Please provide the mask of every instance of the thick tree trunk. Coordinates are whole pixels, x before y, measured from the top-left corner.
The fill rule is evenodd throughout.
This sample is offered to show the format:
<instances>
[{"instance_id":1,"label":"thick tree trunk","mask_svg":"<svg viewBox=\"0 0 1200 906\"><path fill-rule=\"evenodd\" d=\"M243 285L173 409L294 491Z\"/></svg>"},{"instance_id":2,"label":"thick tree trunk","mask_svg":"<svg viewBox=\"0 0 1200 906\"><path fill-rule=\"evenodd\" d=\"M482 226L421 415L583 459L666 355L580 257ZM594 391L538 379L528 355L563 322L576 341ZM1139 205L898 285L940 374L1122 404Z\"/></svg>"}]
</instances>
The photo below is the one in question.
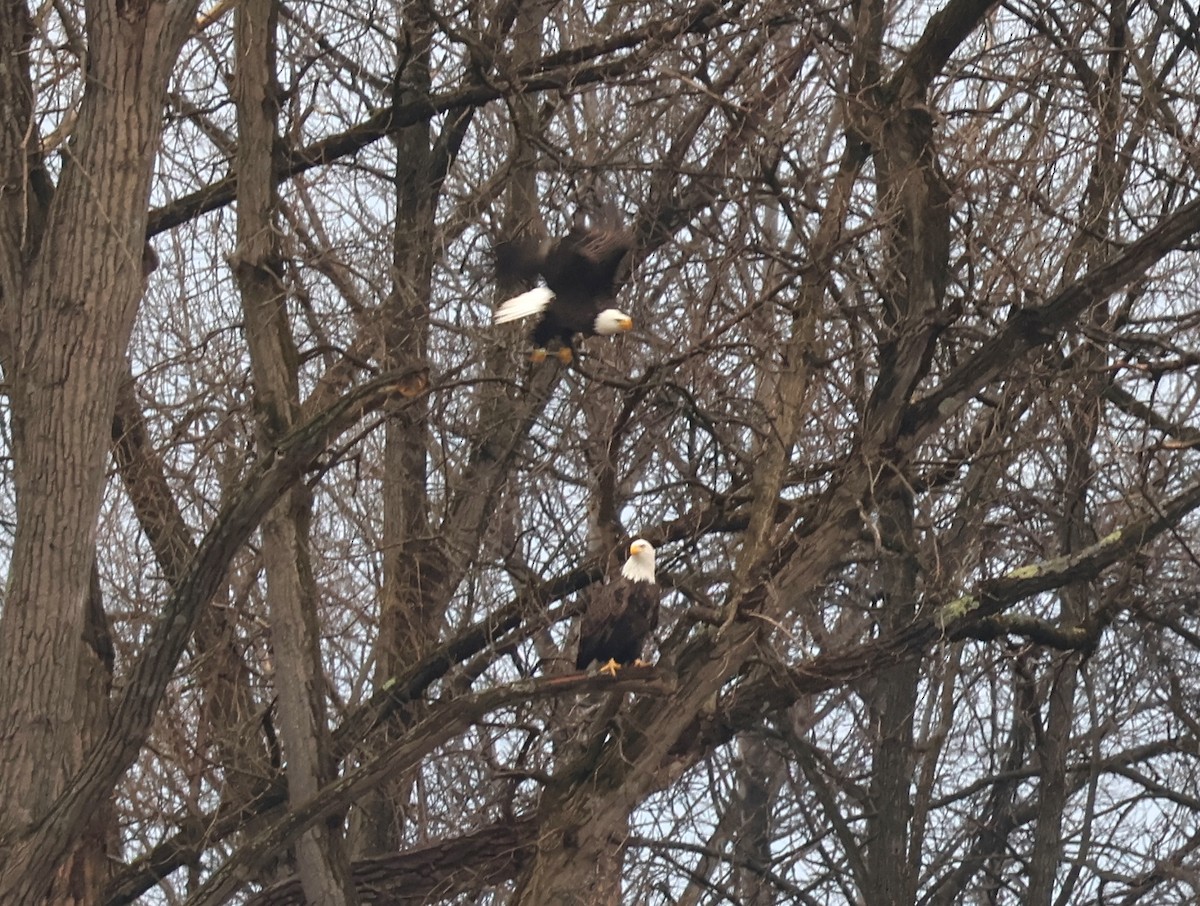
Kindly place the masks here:
<instances>
[{"instance_id":1,"label":"thick tree trunk","mask_svg":"<svg viewBox=\"0 0 1200 906\"><path fill-rule=\"evenodd\" d=\"M911 790L914 763L913 724L921 665L916 659L880 671L870 678L871 690L867 699L874 735L868 800L870 804L866 844L864 901L881 906L906 906L914 901L916 879L910 858L910 826L913 813ZM890 635L911 624L915 618L916 566L911 497L898 492L880 506L880 529L885 560L879 577L883 593L881 635Z\"/></svg>"},{"instance_id":2,"label":"thick tree trunk","mask_svg":"<svg viewBox=\"0 0 1200 906\"><path fill-rule=\"evenodd\" d=\"M904 82L898 98L879 92L879 30L884 7L869 2L860 9L862 104L855 109L854 126L874 152L878 208L884 248L878 376L863 417L861 455L890 480L878 496L878 548L882 601L880 633L886 636L900 633L916 620L919 565L909 468L894 455L909 400L929 371L937 335L954 316L944 310L944 292L948 277L950 193L940 172L924 91ZM922 666L915 659L882 670L872 677L867 702L874 731L863 896L865 901L882 906L906 906L914 901L917 882L912 854L920 848L913 838L914 718Z\"/></svg>"},{"instance_id":3,"label":"thick tree trunk","mask_svg":"<svg viewBox=\"0 0 1200 906\"><path fill-rule=\"evenodd\" d=\"M90 577L83 656L78 675L81 687L78 699L83 709L77 722L80 747L85 752L100 738L108 726L110 709L108 697L112 684L114 654L108 619L104 606L98 569L93 562ZM91 814L78 839L54 878L47 900L57 904L87 904L96 902L96 894L109 880L118 849L117 829L113 822L115 812L110 799Z\"/></svg>"},{"instance_id":4,"label":"thick tree trunk","mask_svg":"<svg viewBox=\"0 0 1200 906\"><path fill-rule=\"evenodd\" d=\"M24 875L25 857L6 859L8 852L45 813L83 760L80 716L96 712L103 687L84 682L80 670L90 657L85 641L97 519L117 387L124 370L124 354L143 285L142 257L151 171L159 139L167 78L194 11L194 4L151 2L135 5L96 1L88 6L88 78L58 185L53 191L45 179L29 121L28 82L16 52L27 33L21 4L7 2L0 17L5 64L0 66L4 124L0 146L6 189L0 196L0 292L3 304L3 356L12 409L17 525L0 633L0 725L6 728L0 748L0 901L13 904L36 901L46 892L47 878ZM74 837L82 827L63 829Z\"/></svg>"},{"instance_id":5,"label":"thick tree trunk","mask_svg":"<svg viewBox=\"0 0 1200 906\"><path fill-rule=\"evenodd\" d=\"M277 93L274 64L275 0L248 0L237 9L235 25L237 56L236 90L239 136L237 163L239 176L238 247L231 259L242 296L262 450L267 451L297 423L299 414L298 359L286 310L286 297L276 225L277 201L271 177L276 139ZM289 803L295 807L313 798L332 775L325 708L326 690L320 655L316 600L309 561L308 529L311 519L311 497L306 487L292 488L268 514L262 525L264 564L274 660L274 685L278 696L281 736L286 757ZM338 828L320 824L303 835L295 847L296 864L306 898L318 906L340 906L357 902Z\"/></svg>"},{"instance_id":6,"label":"thick tree trunk","mask_svg":"<svg viewBox=\"0 0 1200 906\"><path fill-rule=\"evenodd\" d=\"M384 429L383 510L383 576L379 632L374 652L376 688L381 688L407 665L417 662L436 642L444 614L427 592L438 584L436 557L431 556L427 489L428 420L426 399L421 398L392 412ZM383 309L383 367L388 371L421 366L425 361L430 316L437 175L433 171L430 123L424 123L401 130L396 138L395 190L397 214L392 239L392 290ZM414 778L410 775L380 786L361 801L362 822L355 848L369 856L396 851L402 835L406 799ZM428 96L430 85L429 58L432 26L421 3L405 5L404 32L396 53L408 59L395 89L397 105ZM386 730L376 744L386 745L390 737Z\"/></svg>"}]
</instances>

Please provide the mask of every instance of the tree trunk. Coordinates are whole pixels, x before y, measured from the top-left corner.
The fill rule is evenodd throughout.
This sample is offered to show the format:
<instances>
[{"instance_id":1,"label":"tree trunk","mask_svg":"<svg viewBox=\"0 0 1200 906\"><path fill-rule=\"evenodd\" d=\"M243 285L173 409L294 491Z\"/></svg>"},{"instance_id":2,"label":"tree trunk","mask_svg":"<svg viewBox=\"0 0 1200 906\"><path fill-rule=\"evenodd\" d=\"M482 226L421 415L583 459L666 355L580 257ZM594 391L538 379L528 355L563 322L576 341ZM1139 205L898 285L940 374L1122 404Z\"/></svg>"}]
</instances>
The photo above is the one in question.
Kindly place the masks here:
<instances>
[{"instance_id":1,"label":"tree trunk","mask_svg":"<svg viewBox=\"0 0 1200 906\"><path fill-rule=\"evenodd\" d=\"M865 864L866 872L864 901L881 906L906 906L914 901L916 879L909 856L910 826L913 813L911 790L914 763L913 726L921 663L915 659L877 672L871 678L867 700L874 736L873 740ZM886 553L880 577L883 593L880 634L889 635L912 623L915 616L916 568L911 498L899 492L880 506L880 531Z\"/></svg>"},{"instance_id":2,"label":"tree trunk","mask_svg":"<svg viewBox=\"0 0 1200 906\"><path fill-rule=\"evenodd\" d=\"M104 685L85 682L80 670L90 657L85 641L98 515L117 387L124 370L124 355L143 285L142 262L150 178L161 129L165 85L196 4L151 2L136 5L98 1L88 5L88 78L57 188L49 187L35 145L29 147L29 81L19 51L28 34L24 11L15 3L5 4L0 18L5 64L0 67L0 99L6 112L0 147L6 188L0 211L4 256L0 272L4 367L10 390L17 520L6 601L0 624L0 726L7 727L0 760L0 900L12 904L38 901L46 892L47 881L29 860L59 859L83 828L67 828L52 848L8 858L28 830L42 818L83 760L80 716L97 712Z\"/></svg>"},{"instance_id":3,"label":"tree trunk","mask_svg":"<svg viewBox=\"0 0 1200 906\"><path fill-rule=\"evenodd\" d=\"M883 242L882 307L878 341L878 376L863 417L861 456L888 479L878 494L878 555L882 558L880 631L884 636L900 632L917 618L919 562L909 467L892 457L908 402L929 370L937 336L953 316L943 310L949 248L949 191L940 172L926 98L907 84L898 98L888 97L878 90L878 32L883 6L871 2L862 6L861 103L853 121L866 142L875 149L876 195ZM913 728L922 664L911 659L873 674L867 700L874 730L863 899L878 906L906 906L915 900L917 879L911 854L920 847L912 838Z\"/></svg>"},{"instance_id":4,"label":"tree trunk","mask_svg":"<svg viewBox=\"0 0 1200 906\"><path fill-rule=\"evenodd\" d=\"M739 902L748 906L771 906L775 901L773 888L764 875L771 865L772 811L782 774L780 760L760 736L744 735L738 742L740 769L735 789L737 798L729 805L738 817L733 839L733 852L735 859L733 888Z\"/></svg>"},{"instance_id":5,"label":"tree trunk","mask_svg":"<svg viewBox=\"0 0 1200 906\"><path fill-rule=\"evenodd\" d=\"M378 689L426 653L436 641L443 614L428 591L436 584L436 560L431 556L427 486L428 425L427 402L422 397L393 411L385 424L382 485L383 509L383 580L378 637L375 646L375 684ZM383 308L383 365L386 371L420 366L426 359L432 287L434 209L438 203L429 122L402 129L396 137L395 193L397 214L392 237L392 290ZM397 851L403 835L404 806L414 779L411 774L383 784L360 802L362 820L355 848L370 856ZM428 96L430 85L429 59L432 25L421 4L409 2L404 7L404 29L396 54L406 61L395 90L397 105ZM392 736L386 730L372 745L386 745Z\"/></svg>"},{"instance_id":6,"label":"tree trunk","mask_svg":"<svg viewBox=\"0 0 1200 906\"><path fill-rule=\"evenodd\" d=\"M108 725L114 654L100 583L99 570L92 564L87 609L87 622L79 671L80 687L79 700L84 710L77 718L80 749L86 751L102 736ZM87 904L95 902L96 892L102 889L110 876L119 845L112 801L108 800L90 815L75 845L53 879L47 901L58 904Z\"/></svg>"},{"instance_id":7,"label":"tree trunk","mask_svg":"<svg viewBox=\"0 0 1200 906\"><path fill-rule=\"evenodd\" d=\"M255 382L255 398L262 452L266 452L297 423L299 414L298 359L287 314L277 227L277 200L271 176L276 138L277 96L274 61L275 0L249 0L237 8L235 24L239 194L237 250L231 259L242 297L246 334ZM332 774L325 709L326 689L320 654L316 601L309 560L310 492L302 485L288 491L262 522L263 552L274 659L274 685L278 696L281 736L286 757L289 803L294 807L314 798ZM303 835L295 847L295 860L306 898L318 906L340 906L357 903L339 830L333 823L318 825Z\"/></svg>"},{"instance_id":8,"label":"tree trunk","mask_svg":"<svg viewBox=\"0 0 1200 906\"><path fill-rule=\"evenodd\" d=\"M1049 690L1045 728L1035 750L1039 779L1036 822L1029 866L1029 906L1050 906L1054 901L1066 848L1062 838L1063 818L1069 793L1067 772L1076 712L1075 699L1083 656L1076 651L1054 658L1049 665ZM1119 1L1109 9L1109 53L1095 99L1100 128L1081 218L1082 224L1064 264L1064 283L1075 279L1087 267L1102 263L1107 254L1106 239L1112 231L1112 214L1128 164L1118 157L1120 88L1127 68L1127 6ZM1103 392L1109 381L1105 354L1090 343L1075 356L1078 379L1067 396L1062 428L1064 467L1061 492L1062 510L1059 519L1059 554L1073 554L1097 541L1090 502L1095 465L1093 449L1103 417L1102 406ZM1062 589L1060 622L1071 627L1085 625L1095 606L1095 590L1092 582L1076 582ZM1108 305L1101 304L1089 316L1093 326L1102 330L1108 319Z\"/></svg>"}]
</instances>

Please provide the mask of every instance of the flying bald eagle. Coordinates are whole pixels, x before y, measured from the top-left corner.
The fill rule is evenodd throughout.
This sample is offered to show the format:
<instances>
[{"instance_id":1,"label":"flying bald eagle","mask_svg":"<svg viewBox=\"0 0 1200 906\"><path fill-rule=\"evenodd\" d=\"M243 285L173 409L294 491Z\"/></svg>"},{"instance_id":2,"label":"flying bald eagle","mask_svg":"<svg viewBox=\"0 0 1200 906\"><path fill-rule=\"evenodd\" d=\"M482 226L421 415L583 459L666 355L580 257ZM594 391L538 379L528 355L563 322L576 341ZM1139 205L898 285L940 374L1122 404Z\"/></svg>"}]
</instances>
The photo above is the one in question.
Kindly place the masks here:
<instances>
[{"instance_id":1,"label":"flying bald eagle","mask_svg":"<svg viewBox=\"0 0 1200 906\"><path fill-rule=\"evenodd\" d=\"M647 666L640 657L645 640L658 625L660 591L655 579L655 550L646 540L638 539L631 543L628 557L617 580L595 591L588 600L582 620L576 669L585 670L592 662L599 662L601 672L615 676L621 665Z\"/></svg>"},{"instance_id":2,"label":"flying bald eagle","mask_svg":"<svg viewBox=\"0 0 1200 906\"><path fill-rule=\"evenodd\" d=\"M495 249L496 274L502 283L532 280L540 275L546 284L505 301L494 312L493 323L501 324L540 314L531 334L535 349L530 358L536 363L545 360L550 342L558 340L557 357L566 366L573 358L572 342L575 335L612 335L632 329L632 318L614 306L618 286L617 275L622 262L633 246L632 236L622 230L576 226L561 240L516 239L498 244Z\"/></svg>"}]
</instances>

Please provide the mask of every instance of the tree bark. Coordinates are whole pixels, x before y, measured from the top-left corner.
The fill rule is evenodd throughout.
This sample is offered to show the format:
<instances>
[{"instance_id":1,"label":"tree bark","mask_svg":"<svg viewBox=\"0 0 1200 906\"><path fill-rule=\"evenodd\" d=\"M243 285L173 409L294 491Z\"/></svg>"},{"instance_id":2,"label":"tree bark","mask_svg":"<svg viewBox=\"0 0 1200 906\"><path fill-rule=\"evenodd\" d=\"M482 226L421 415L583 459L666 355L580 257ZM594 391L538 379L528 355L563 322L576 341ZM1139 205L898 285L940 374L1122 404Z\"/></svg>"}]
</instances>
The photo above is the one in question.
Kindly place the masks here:
<instances>
[{"instance_id":1,"label":"tree bark","mask_svg":"<svg viewBox=\"0 0 1200 906\"><path fill-rule=\"evenodd\" d=\"M857 74L862 88L851 117L855 130L874 151L877 207L883 243L882 309L878 340L878 376L863 416L860 453L871 469L887 475L875 493L878 507L877 551L882 604L879 619L883 635L897 634L917 618L919 562L911 473L896 448L908 402L930 368L938 334L955 317L944 309L944 292L948 277L950 194L939 168L925 92L919 84L902 81L898 98L880 91L880 35L883 5L869 1L860 7ZM912 839L913 728L921 671L920 661L912 660L873 672L866 699L874 730L863 898L881 906L905 906L915 900L917 880L911 855L920 845Z\"/></svg>"},{"instance_id":2,"label":"tree bark","mask_svg":"<svg viewBox=\"0 0 1200 906\"><path fill-rule=\"evenodd\" d=\"M108 726L110 711L109 693L112 685L114 658L113 644L101 589L99 572L94 562L91 571L83 652L79 670L80 690L78 699L83 710L77 717L80 750L86 751L99 740ZM110 796L87 819L76 842L54 877L46 899L51 903L75 906L97 902L97 894L109 880L119 844L113 803Z\"/></svg>"},{"instance_id":3,"label":"tree bark","mask_svg":"<svg viewBox=\"0 0 1200 906\"><path fill-rule=\"evenodd\" d=\"M1068 792L1067 772L1076 713L1076 694L1084 655L1070 651L1053 659L1048 668L1048 701L1044 730L1037 742L1035 756L1039 769L1037 816L1029 868L1028 902L1033 906L1049 906L1054 902L1065 851L1062 830ZM1064 263L1064 280L1074 280L1085 267L1105 260L1105 241L1112 231L1113 206L1119 197L1127 166L1118 158L1120 87L1127 70L1125 2L1117 2L1109 9L1109 52L1094 100L1100 127L1081 218L1083 224ZM1093 450L1102 420L1103 393L1110 380L1103 353L1089 344L1074 357L1079 378L1067 396L1062 428L1064 465L1061 491L1062 509L1059 519L1059 553L1069 555L1096 542L1091 501L1095 465ZM1095 585L1083 580L1062 589L1060 624L1086 626L1095 605ZM1090 324L1102 329L1109 316L1108 304L1099 304L1089 316Z\"/></svg>"},{"instance_id":4,"label":"tree bark","mask_svg":"<svg viewBox=\"0 0 1200 906\"><path fill-rule=\"evenodd\" d=\"M3 307L3 316L0 320L0 355L8 370L13 364L16 302L24 293L25 267L40 245L49 191L40 155L40 143L36 130L31 129L34 97L28 66L28 52L32 36L32 25L25 3L0 3L0 54L7 63L0 67L0 108L5 112L0 118L0 186L7 187L0 195L0 303Z\"/></svg>"},{"instance_id":5,"label":"tree bark","mask_svg":"<svg viewBox=\"0 0 1200 906\"><path fill-rule=\"evenodd\" d=\"M427 401L423 397L392 413L385 424L382 485L383 509L383 586L381 590L379 630L374 652L376 688L382 688L408 664L416 663L435 644L444 614L429 593L438 583L437 558L433 555L427 494L427 462L429 439ZM428 120L398 131L394 183L397 214L392 236L392 290L382 310L383 359L385 369L419 367L426 362L432 288L434 214L438 195ZM414 777L406 775L371 792L360 804L362 820L355 847L369 856L396 851L402 838L406 799ZM406 61L396 83L395 98L397 105L428 96L430 88L429 56L432 25L421 3L409 2L404 6L404 27L396 55ZM391 734L386 730L372 745L385 745Z\"/></svg>"},{"instance_id":6,"label":"tree bark","mask_svg":"<svg viewBox=\"0 0 1200 906\"><path fill-rule=\"evenodd\" d=\"M532 852L536 827L529 818L518 818L510 822L487 826L458 837L395 853L356 860L353 873L364 906L421 906L473 893L477 899L486 887L501 884L516 876ZM305 906L306 902L297 879L288 879L265 890L248 901L248 906Z\"/></svg>"},{"instance_id":7,"label":"tree bark","mask_svg":"<svg viewBox=\"0 0 1200 906\"><path fill-rule=\"evenodd\" d=\"M867 701L873 732L865 865L864 902L890 906L906 906L915 900L916 878L910 858L910 829L913 812L911 789L914 773L913 726L921 664L917 658L873 672L868 681ZM892 635L913 621L917 570L911 498L898 491L880 505L880 529L884 561L880 570L880 584L883 589L880 618L882 635Z\"/></svg>"},{"instance_id":8,"label":"tree bark","mask_svg":"<svg viewBox=\"0 0 1200 906\"><path fill-rule=\"evenodd\" d=\"M430 611L424 593L423 568L428 566L428 505L426 491L428 440L427 406L422 398L394 413L386 425L383 488L384 518L384 583L379 646L377 653L377 684L395 676L397 665L416 662L436 640L442 614ZM397 214L393 235L392 290L384 309L385 369L416 368L425 362L429 326L432 284L434 211L437 201L431 146L431 130L428 122L402 129L397 136L395 186ZM429 57L432 25L418 2L410 2L405 9L405 48L408 62L401 74L398 104L430 89Z\"/></svg>"},{"instance_id":9,"label":"tree bark","mask_svg":"<svg viewBox=\"0 0 1200 906\"><path fill-rule=\"evenodd\" d=\"M21 4L7 2L0 17L5 64L0 67L0 101L5 111L0 137L5 189L0 195L0 293L4 363L11 401L17 523L4 610L0 622L0 725L7 728L0 760L0 900L14 904L38 901L46 892L47 878L25 875L26 858L4 859L49 809L84 758L79 716L97 710L103 685L87 684L80 670L89 658L85 642L97 519L117 387L122 375L125 351L143 285L142 259L151 173L161 130L165 86L196 4L148 2L133 5L96 0L88 5L89 72L59 183L52 189L45 177L29 117L32 93L20 49L28 44L29 26ZM77 835L83 827L71 827L64 834Z\"/></svg>"},{"instance_id":10,"label":"tree bark","mask_svg":"<svg viewBox=\"0 0 1200 906\"><path fill-rule=\"evenodd\" d=\"M278 203L271 176L276 145L277 96L274 60L276 6L274 0L249 0L239 6L234 17L238 67L235 78L238 122L237 168L239 173L238 246L231 260L242 297L246 334L254 380L261 452L265 455L299 420L298 358L288 317L277 226ZM262 522L263 554L274 657L274 684L279 701L280 733L285 752L289 802L293 807L314 798L332 774L325 707L326 689L321 659L316 596L309 560L310 491L302 485L290 489ZM312 827L295 845L295 858L305 896L318 906L353 906L357 901L336 821Z\"/></svg>"},{"instance_id":11,"label":"tree bark","mask_svg":"<svg viewBox=\"0 0 1200 906\"><path fill-rule=\"evenodd\" d=\"M733 888L739 902L748 906L771 906L775 901L774 891L763 874L771 865L772 812L782 772L778 757L760 736L746 734L738 741L740 774L735 789L737 798L729 805L738 817L733 839L733 852L735 859Z\"/></svg>"}]
</instances>

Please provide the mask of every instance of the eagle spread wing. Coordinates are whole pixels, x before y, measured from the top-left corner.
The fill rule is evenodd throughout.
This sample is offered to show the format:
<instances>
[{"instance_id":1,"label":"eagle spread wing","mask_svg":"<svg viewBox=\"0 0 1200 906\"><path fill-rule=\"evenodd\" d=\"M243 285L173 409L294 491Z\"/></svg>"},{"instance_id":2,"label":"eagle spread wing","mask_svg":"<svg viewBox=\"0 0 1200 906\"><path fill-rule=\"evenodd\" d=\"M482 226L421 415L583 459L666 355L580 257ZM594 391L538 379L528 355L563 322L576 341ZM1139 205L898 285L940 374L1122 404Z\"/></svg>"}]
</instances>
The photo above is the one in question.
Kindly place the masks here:
<instances>
[{"instance_id":1,"label":"eagle spread wing","mask_svg":"<svg viewBox=\"0 0 1200 906\"><path fill-rule=\"evenodd\" d=\"M621 266L633 245L632 235L620 229L577 226L558 242L517 239L498 243L494 250L497 280L503 285L533 281L540 275L547 284L505 301L495 312L494 323L501 323L541 314L531 333L534 344L541 351L557 339L568 360L573 338L577 333L587 336L614 333L631 328L632 323L628 316L612 307L618 290Z\"/></svg>"}]
</instances>

